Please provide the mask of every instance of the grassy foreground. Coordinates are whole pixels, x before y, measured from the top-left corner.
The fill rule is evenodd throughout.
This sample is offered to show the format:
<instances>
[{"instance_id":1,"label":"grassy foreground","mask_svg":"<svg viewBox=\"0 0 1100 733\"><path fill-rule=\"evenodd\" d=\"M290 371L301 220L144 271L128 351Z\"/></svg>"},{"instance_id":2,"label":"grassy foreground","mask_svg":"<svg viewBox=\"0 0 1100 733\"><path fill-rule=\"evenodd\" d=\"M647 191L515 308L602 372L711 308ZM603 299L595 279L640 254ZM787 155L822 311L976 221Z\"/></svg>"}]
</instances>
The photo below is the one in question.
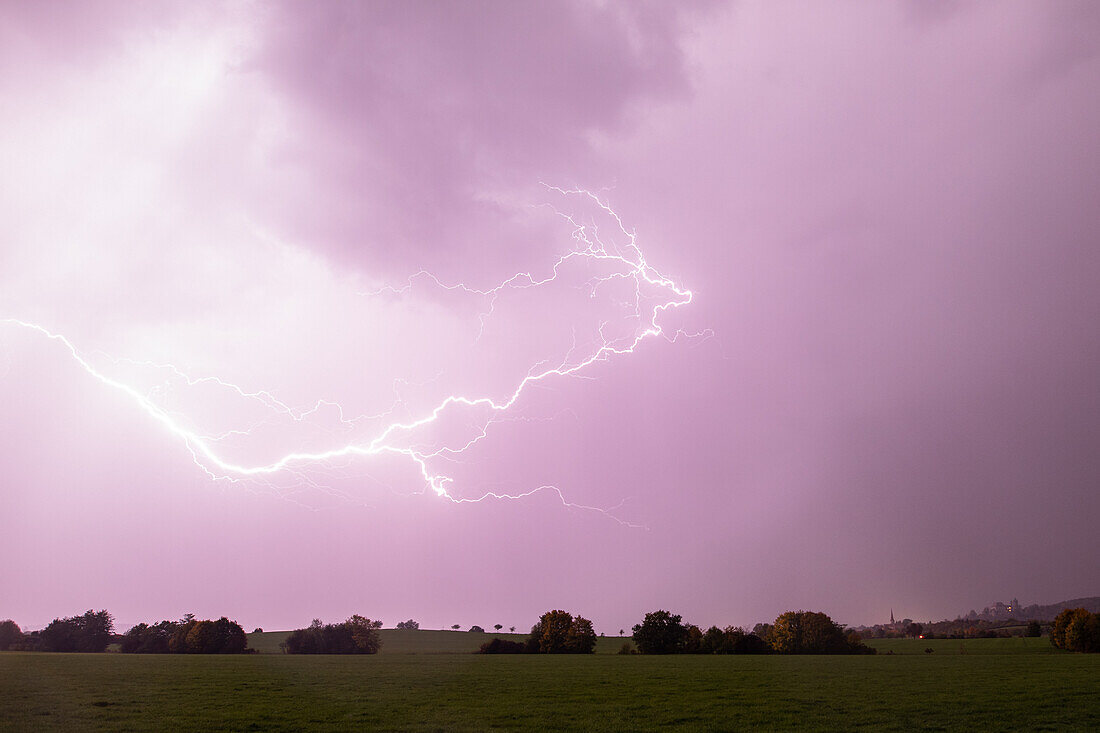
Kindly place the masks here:
<instances>
[{"instance_id":1,"label":"grassy foreground","mask_svg":"<svg viewBox=\"0 0 1100 733\"><path fill-rule=\"evenodd\" d=\"M460 654L321 657L262 655L231 657L0 653L0 730L298 730L302 729L461 730L523 729L648 730L671 725L697 729L791 728L804 729L973 729L1100 730L1100 656L1064 654L970 654L900 654L865 657L692 656L484 656Z\"/></svg>"}]
</instances>

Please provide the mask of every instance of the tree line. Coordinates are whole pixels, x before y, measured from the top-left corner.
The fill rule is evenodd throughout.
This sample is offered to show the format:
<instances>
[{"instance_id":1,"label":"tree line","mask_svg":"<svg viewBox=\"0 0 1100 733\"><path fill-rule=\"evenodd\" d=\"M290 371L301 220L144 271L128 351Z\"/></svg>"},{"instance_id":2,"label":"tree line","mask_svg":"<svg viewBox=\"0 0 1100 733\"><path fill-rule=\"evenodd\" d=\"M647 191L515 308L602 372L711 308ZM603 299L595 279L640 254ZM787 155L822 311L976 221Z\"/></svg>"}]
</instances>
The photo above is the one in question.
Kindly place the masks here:
<instances>
[{"instance_id":1,"label":"tree line","mask_svg":"<svg viewBox=\"0 0 1100 733\"><path fill-rule=\"evenodd\" d=\"M152 654L175 653L198 654L236 654L252 652L247 645L247 638L243 629L239 624L224 617L217 620L197 620L192 614L188 614L179 621L164 621L151 625L140 623L131 628L120 640L120 652L125 653L143 653Z\"/></svg>"},{"instance_id":2,"label":"tree line","mask_svg":"<svg viewBox=\"0 0 1100 733\"><path fill-rule=\"evenodd\" d=\"M344 622L333 624L325 624L319 619L314 619L309 627L293 631L281 645L284 653L293 654L375 654L380 650L382 643L378 631L382 625L382 621L373 621L360 615L354 615ZM398 625L403 628L410 628L407 624L417 622L409 621Z\"/></svg>"},{"instance_id":3,"label":"tree line","mask_svg":"<svg viewBox=\"0 0 1100 733\"><path fill-rule=\"evenodd\" d=\"M249 652L246 635L239 624L224 617L217 620L198 620L190 613L179 621L162 621L152 625L140 622L122 635L114 634L114 619L108 611L89 610L82 615L55 619L41 631L24 633L13 620L0 621L0 650L84 653L102 653L112 643L118 643L122 653L162 653L229 654Z\"/></svg>"},{"instance_id":4,"label":"tree line","mask_svg":"<svg viewBox=\"0 0 1100 733\"><path fill-rule=\"evenodd\" d=\"M62 652L81 652L88 653L103 652L111 642L113 630L113 617L105 610L98 611L88 610L84 615L54 619L45 629L24 633L14 621L8 620L0 622L0 650Z\"/></svg>"},{"instance_id":5,"label":"tree line","mask_svg":"<svg viewBox=\"0 0 1100 733\"><path fill-rule=\"evenodd\" d=\"M773 623L758 623L751 632L737 626L701 628L666 610L647 612L642 622L632 627L632 641L624 644L620 654L875 654L855 630L847 629L821 612L789 611L778 616ZM24 633L13 620L0 621L0 651L104 652L111 643L118 643L121 653L248 654L247 636L239 624L223 616L216 620L198 620L192 613L179 620L137 624L121 635L114 633L114 618L105 610L89 610L80 616L54 619L45 629ZM589 619L558 609L543 614L524 641L495 638L479 647L482 654L589 654L595 651L597 636ZM326 625L316 618L308 627L292 631L281 646L289 654L375 654L381 649L381 622L355 614L344 622ZM1055 648L1078 652L1100 652L1100 614L1079 608L1063 610L1053 622L1050 639ZM919 636L924 628L911 622L903 627L907 635ZM420 624L411 619L397 624L398 629L418 630ZM1024 633L1028 636L1040 636L1040 624L1032 621Z\"/></svg>"},{"instance_id":6,"label":"tree line","mask_svg":"<svg viewBox=\"0 0 1100 733\"><path fill-rule=\"evenodd\" d=\"M758 624L751 633L733 625L722 629L714 625L705 631L696 625L684 622L681 615L659 610L646 614L642 622L632 628L633 647L628 641L620 650L620 654L763 654L772 653L795 654L874 654L875 650L863 644L859 636L834 622L824 613L798 611L781 614L773 624ZM524 642L495 638L481 646L479 654L546 653L594 653L597 638L590 621L561 610L554 610L543 615Z\"/></svg>"}]
</instances>

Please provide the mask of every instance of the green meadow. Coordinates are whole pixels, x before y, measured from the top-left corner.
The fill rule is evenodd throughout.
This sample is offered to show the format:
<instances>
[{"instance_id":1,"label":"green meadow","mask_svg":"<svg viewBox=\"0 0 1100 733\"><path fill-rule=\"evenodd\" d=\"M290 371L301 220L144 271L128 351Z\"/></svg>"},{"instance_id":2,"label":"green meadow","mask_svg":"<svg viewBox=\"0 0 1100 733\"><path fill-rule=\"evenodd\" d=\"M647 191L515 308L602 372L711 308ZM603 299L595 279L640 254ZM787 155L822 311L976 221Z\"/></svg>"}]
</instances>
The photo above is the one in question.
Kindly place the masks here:
<instances>
[{"instance_id":1,"label":"green meadow","mask_svg":"<svg viewBox=\"0 0 1100 733\"><path fill-rule=\"evenodd\" d=\"M416 730L652 730L673 726L687 729L912 730L1100 730L1100 656L1055 652L1046 639L880 640L877 656L621 656L602 652L589 656L521 655L484 656L465 653L492 636L463 632L385 631L383 653L375 656L291 656L265 653L244 656L0 653L0 730ZM277 650L281 634L250 635L250 643L263 651ZM617 650L623 640L607 637L597 651Z\"/></svg>"}]
</instances>

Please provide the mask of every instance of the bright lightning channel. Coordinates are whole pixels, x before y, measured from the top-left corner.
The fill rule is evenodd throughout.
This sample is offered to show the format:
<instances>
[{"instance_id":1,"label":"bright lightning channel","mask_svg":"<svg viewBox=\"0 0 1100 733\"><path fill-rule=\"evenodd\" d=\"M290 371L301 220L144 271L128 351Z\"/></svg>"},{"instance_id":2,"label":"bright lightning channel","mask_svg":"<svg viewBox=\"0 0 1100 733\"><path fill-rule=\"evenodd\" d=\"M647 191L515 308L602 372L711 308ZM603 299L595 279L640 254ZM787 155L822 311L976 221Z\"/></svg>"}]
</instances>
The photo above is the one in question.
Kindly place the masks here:
<instances>
[{"instance_id":1,"label":"bright lightning channel","mask_svg":"<svg viewBox=\"0 0 1100 733\"><path fill-rule=\"evenodd\" d=\"M83 355L68 338L41 325L15 318L0 319L0 323L25 328L61 344L74 361L93 378L128 397L138 408L183 442L198 467L213 480L235 481L289 472L299 476L302 468L344 458L369 457L390 454L406 457L417 466L428 490L456 504L476 503L491 499L519 500L542 492L553 493L565 507L599 512L626 526L639 527L610 514L616 507L602 508L569 502L559 487L547 484L517 493L486 492L478 497L454 496L448 489L454 479L429 467L429 460L440 457L453 459L486 437L490 425L522 418L505 416L530 386L557 377L576 377L594 363L634 352L643 341L659 336L674 342L680 337L709 337L710 329L694 333L678 331L668 335L659 322L662 314L691 304L694 294L653 268L638 245L635 232L627 229L616 212L596 194L583 189L566 189L542 184L560 195L586 198L600 208L628 240L623 248L605 245L595 224L584 224L567 214L554 210L571 225L575 248L559 257L545 277L538 278L529 272L518 272L491 288L474 288L461 283L447 284L428 271L417 272L400 288L384 287L367 295L402 294L410 290L416 280L426 280L445 290L458 290L490 299L490 310L480 314L479 338L499 294L508 289L536 288L557 280L562 267L572 260L587 260L619 268L609 274L594 277L586 284L593 297L600 285L615 280L634 280L634 299L630 306L643 326L627 339L609 340L600 326L600 341L586 357L573 361L576 344L556 366L534 365L506 396L496 399L486 396L448 395L420 418L392 422L367 441L350 442L324 451L293 451L265 464L245 465L227 459L215 449L216 442L230 435L248 434L255 426L207 436L187 427L149 395L102 372ZM489 414L474 437L461 446L427 450L395 444L395 439L439 420L448 409L459 407L484 408ZM217 377L191 378L173 365L114 359L115 364L124 362L168 370L191 386L210 383L236 392L240 397L257 401L269 409L299 422L327 405L338 409L340 422L349 427L364 419L390 416L401 401L395 383L395 403L384 413L347 419L337 403L320 400L309 410L295 410L265 390L250 391ZM642 289L655 288L669 295L644 312Z\"/></svg>"}]
</instances>

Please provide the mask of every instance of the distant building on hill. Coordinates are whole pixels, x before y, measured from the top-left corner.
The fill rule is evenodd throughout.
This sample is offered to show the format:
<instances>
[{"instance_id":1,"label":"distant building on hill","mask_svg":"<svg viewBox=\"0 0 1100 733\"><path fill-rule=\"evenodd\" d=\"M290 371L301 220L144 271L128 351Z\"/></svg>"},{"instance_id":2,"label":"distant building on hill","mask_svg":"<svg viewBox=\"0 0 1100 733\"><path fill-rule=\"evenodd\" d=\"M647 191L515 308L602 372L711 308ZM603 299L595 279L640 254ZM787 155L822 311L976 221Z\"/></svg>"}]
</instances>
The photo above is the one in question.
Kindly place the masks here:
<instances>
[{"instance_id":1,"label":"distant building on hill","mask_svg":"<svg viewBox=\"0 0 1100 733\"><path fill-rule=\"evenodd\" d=\"M1034 604L1026 606L1021 605L1018 598L1013 598L1010 603L996 602L991 606L987 606L979 613L972 611L965 618L969 620L1001 621L1013 619L1023 622L1034 620L1043 621L1052 621L1061 610L1068 608L1084 608L1093 613L1100 612L1100 597L1084 597L1059 602L1054 604L1044 605Z\"/></svg>"}]
</instances>

